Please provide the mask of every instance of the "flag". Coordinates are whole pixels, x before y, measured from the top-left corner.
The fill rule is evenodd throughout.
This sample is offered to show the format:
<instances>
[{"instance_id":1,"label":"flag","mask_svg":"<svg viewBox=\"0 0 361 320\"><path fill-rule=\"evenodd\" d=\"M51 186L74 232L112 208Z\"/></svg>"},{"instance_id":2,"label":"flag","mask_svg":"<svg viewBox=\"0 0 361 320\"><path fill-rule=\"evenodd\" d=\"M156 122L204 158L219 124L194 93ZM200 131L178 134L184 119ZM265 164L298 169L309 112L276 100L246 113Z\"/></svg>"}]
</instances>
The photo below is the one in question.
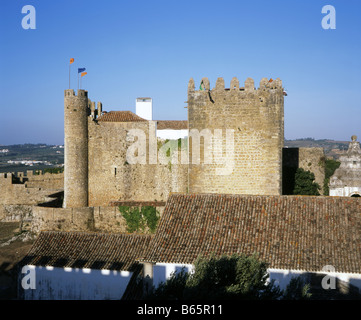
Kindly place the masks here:
<instances>
[{"instance_id":1,"label":"flag","mask_svg":"<svg viewBox=\"0 0 361 320\"><path fill-rule=\"evenodd\" d=\"M72 64L74 62L74 58L71 58L70 60L70 64Z\"/></svg>"},{"instance_id":2,"label":"flag","mask_svg":"<svg viewBox=\"0 0 361 320\"><path fill-rule=\"evenodd\" d=\"M269 81L269 83L273 82L273 81L272 77Z\"/></svg>"},{"instance_id":3,"label":"flag","mask_svg":"<svg viewBox=\"0 0 361 320\"><path fill-rule=\"evenodd\" d=\"M203 81L202 79L200 86L200 90L204 90L204 86Z\"/></svg>"},{"instance_id":4,"label":"flag","mask_svg":"<svg viewBox=\"0 0 361 320\"><path fill-rule=\"evenodd\" d=\"M85 71L87 69L85 68L78 68L78 73L81 73Z\"/></svg>"},{"instance_id":5,"label":"flag","mask_svg":"<svg viewBox=\"0 0 361 320\"><path fill-rule=\"evenodd\" d=\"M82 72L81 75L82 78L84 76L88 73L86 72Z\"/></svg>"}]
</instances>

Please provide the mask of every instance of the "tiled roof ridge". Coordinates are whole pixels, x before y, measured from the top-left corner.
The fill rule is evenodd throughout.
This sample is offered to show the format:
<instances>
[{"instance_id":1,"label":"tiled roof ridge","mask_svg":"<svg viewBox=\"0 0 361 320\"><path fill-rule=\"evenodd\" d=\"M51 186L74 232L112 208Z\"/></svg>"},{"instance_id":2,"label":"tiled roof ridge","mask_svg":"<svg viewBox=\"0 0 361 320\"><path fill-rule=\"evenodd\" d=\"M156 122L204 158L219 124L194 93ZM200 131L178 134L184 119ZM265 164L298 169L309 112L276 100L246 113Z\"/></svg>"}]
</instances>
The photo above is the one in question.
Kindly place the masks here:
<instances>
[{"instance_id":1,"label":"tiled roof ridge","mask_svg":"<svg viewBox=\"0 0 361 320\"><path fill-rule=\"evenodd\" d=\"M123 111L114 111L104 112L97 120L103 122L101 121L108 122L140 122L138 121L144 122L149 121L143 118L142 118L136 114L129 110L125 110Z\"/></svg>"}]
</instances>

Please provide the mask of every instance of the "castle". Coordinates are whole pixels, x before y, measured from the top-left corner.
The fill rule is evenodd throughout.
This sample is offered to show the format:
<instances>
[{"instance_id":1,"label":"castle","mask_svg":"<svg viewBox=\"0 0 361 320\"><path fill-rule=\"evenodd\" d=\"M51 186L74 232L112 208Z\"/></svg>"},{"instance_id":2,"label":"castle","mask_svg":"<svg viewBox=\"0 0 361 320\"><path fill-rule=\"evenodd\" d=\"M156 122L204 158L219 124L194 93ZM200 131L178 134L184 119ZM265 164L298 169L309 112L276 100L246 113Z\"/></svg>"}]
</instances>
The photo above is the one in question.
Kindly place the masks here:
<instances>
[{"instance_id":1,"label":"castle","mask_svg":"<svg viewBox=\"0 0 361 320\"><path fill-rule=\"evenodd\" d=\"M280 78L272 81L265 78L261 80L259 88L255 88L253 79L248 78L242 88L237 78L233 78L229 88L225 88L224 79L218 78L215 87L211 90L208 78L203 78L201 82L203 87L196 91L193 78L188 83L188 128L189 136L188 145L176 157L170 156L168 162L161 162L156 137L157 121L144 119L128 111L104 112L100 102L96 104L88 98L88 91L78 90L77 96L73 89L65 90L64 100L65 150L64 194L64 208L106 206L113 201L166 201L169 194L174 192L219 193L276 195L282 194L282 152L284 137L284 92ZM133 147L136 161L130 164L126 156ZM140 140L144 141L134 149L135 142ZM134 132L139 134L136 141Z\"/></svg>"},{"instance_id":2,"label":"castle","mask_svg":"<svg viewBox=\"0 0 361 320\"><path fill-rule=\"evenodd\" d=\"M242 87L236 77L231 80L230 87L226 88L223 78L218 78L212 90L208 78L202 78L199 90L192 78L189 82L187 96L188 119L181 121L152 120L152 111L146 108L152 103L150 98L139 98L141 105L136 107L136 114L130 111L105 111L101 102L90 101L87 91L67 89L64 93L65 174L35 176L31 173L5 174L0 175L0 186L3 196L0 205L0 219L4 221L25 220L30 229L37 233L44 229L69 231L86 230L113 232L125 232L124 220L117 209L117 205L136 206L150 205L156 207L161 215L169 195L173 193L205 193L259 195L279 195L292 194L290 186L298 166L313 172L319 185L323 186L324 174L324 151L320 148L283 148L284 136L284 92L281 81L263 78L257 89L252 78L247 79ZM36 205L52 200L49 195L59 195L63 189L64 195L61 209L50 204Z\"/></svg>"}]
</instances>

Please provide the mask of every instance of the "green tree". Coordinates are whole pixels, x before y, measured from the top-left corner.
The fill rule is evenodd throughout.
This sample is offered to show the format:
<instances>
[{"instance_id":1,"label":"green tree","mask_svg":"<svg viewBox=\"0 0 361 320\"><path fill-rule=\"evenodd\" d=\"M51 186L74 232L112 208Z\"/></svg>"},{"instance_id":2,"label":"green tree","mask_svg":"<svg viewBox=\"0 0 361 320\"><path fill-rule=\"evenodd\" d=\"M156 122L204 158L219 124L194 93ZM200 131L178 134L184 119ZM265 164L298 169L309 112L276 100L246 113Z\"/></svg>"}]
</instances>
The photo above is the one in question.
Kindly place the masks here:
<instances>
[{"instance_id":1,"label":"green tree","mask_svg":"<svg viewBox=\"0 0 361 320\"><path fill-rule=\"evenodd\" d=\"M319 190L321 189L320 188L319 184L314 181L315 177L313 173L309 171L307 171L301 168L296 169L295 180L295 186L293 192L293 194L298 195L320 195Z\"/></svg>"},{"instance_id":2,"label":"green tree","mask_svg":"<svg viewBox=\"0 0 361 320\"><path fill-rule=\"evenodd\" d=\"M136 232L144 232L148 228L151 233L154 233L156 229L160 215L156 208L151 206L144 206L139 209L138 207L120 206L118 208L125 220L127 225L127 232L131 233Z\"/></svg>"},{"instance_id":3,"label":"green tree","mask_svg":"<svg viewBox=\"0 0 361 320\"><path fill-rule=\"evenodd\" d=\"M325 170L324 189L324 195L328 196L329 194L329 184L330 178L334 173L337 168L339 168L340 164L342 164L338 161L333 159L326 159L325 162Z\"/></svg>"},{"instance_id":4,"label":"green tree","mask_svg":"<svg viewBox=\"0 0 361 320\"><path fill-rule=\"evenodd\" d=\"M283 294L282 300L303 300L310 299L312 295L310 292L310 285L308 284L299 276L300 277L293 277L290 282L287 286Z\"/></svg>"},{"instance_id":5,"label":"green tree","mask_svg":"<svg viewBox=\"0 0 361 320\"><path fill-rule=\"evenodd\" d=\"M202 299L255 299L259 300L272 299L279 299L282 295L282 291L275 285L273 281L268 281L267 264L258 260L256 256L234 255L217 257L212 255L209 257L201 257L196 260L193 273L187 273L184 269L180 272L172 274L170 278L165 282L154 288L150 295L145 298L152 299L174 299L178 300L187 299L191 300Z\"/></svg>"}]
</instances>

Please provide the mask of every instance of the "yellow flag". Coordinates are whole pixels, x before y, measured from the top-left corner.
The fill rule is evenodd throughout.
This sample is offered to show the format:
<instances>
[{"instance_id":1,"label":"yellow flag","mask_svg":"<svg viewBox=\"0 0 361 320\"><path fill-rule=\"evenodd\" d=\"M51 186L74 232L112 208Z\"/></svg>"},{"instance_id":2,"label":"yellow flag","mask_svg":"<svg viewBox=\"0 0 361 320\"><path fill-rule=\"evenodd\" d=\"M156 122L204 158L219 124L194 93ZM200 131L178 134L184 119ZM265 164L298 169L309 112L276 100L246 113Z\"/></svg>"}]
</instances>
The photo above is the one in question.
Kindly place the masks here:
<instances>
[{"instance_id":1,"label":"yellow flag","mask_svg":"<svg viewBox=\"0 0 361 320\"><path fill-rule=\"evenodd\" d=\"M74 58L71 58L70 60L70 64L72 64L74 62Z\"/></svg>"},{"instance_id":2,"label":"yellow flag","mask_svg":"<svg viewBox=\"0 0 361 320\"><path fill-rule=\"evenodd\" d=\"M82 74L81 72L81 77L85 76L87 73L88 72L83 72Z\"/></svg>"}]
</instances>

